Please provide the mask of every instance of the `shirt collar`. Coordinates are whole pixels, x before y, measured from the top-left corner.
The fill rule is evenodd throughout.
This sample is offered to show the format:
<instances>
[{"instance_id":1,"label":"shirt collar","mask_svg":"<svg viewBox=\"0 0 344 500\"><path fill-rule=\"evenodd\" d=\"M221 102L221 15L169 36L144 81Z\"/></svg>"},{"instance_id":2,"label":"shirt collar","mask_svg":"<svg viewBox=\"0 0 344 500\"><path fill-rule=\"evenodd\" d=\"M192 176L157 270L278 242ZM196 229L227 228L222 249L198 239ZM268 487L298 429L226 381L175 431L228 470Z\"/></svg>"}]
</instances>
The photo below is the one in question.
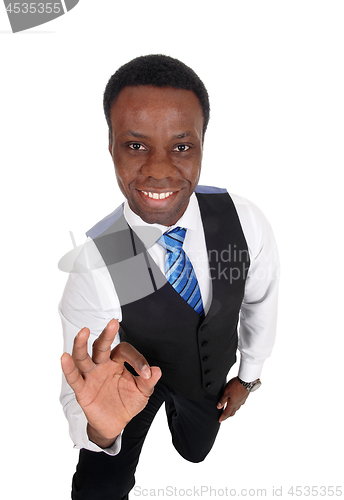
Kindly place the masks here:
<instances>
[{"instance_id":1,"label":"shirt collar","mask_svg":"<svg viewBox=\"0 0 344 500\"><path fill-rule=\"evenodd\" d=\"M124 207L124 216L127 222L144 244L147 249L154 245L159 238L163 233L171 230L178 226L183 227L188 230L197 230L199 219L198 215L199 213L199 209L197 199L195 193L193 193L190 198L187 208L175 225L169 227L158 224L149 224L144 221L136 214L130 208L127 200L125 200Z\"/></svg>"}]
</instances>

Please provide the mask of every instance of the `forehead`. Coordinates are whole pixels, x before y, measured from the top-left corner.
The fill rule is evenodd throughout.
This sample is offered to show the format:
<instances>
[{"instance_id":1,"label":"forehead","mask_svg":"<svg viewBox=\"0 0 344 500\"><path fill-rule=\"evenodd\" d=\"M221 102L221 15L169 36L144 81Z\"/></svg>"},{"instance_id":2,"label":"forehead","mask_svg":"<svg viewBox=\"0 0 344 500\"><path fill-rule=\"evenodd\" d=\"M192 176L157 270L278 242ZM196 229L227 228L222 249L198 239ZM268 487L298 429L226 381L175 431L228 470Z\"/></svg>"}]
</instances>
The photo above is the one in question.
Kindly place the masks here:
<instances>
[{"instance_id":1,"label":"forehead","mask_svg":"<svg viewBox=\"0 0 344 500\"><path fill-rule=\"evenodd\" d=\"M139 125L149 127L157 127L158 124L169 124L174 127L179 126L183 128L191 126L195 128L203 127L203 113L201 105L196 95L192 91L168 87L140 86L135 86L131 87L126 87L121 91L111 109L111 121L113 126L118 127Z\"/></svg>"}]
</instances>

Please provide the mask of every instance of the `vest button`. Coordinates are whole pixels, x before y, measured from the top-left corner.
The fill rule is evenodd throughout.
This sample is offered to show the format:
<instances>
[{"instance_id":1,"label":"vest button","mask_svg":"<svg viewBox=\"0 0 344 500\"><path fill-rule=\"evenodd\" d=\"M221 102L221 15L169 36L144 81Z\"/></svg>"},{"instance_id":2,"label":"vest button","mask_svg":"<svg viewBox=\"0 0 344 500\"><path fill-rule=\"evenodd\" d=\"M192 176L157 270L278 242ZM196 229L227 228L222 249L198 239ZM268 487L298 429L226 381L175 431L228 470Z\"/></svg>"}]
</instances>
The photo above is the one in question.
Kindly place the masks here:
<instances>
[{"instance_id":1,"label":"vest button","mask_svg":"<svg viewBox=\"0 0 344 500\"><path fill-rule=\"evenodd\" d=\"M208 343L208 341L203 341L201 345L203 347L205 347Z\"/></svg>"},{"instance_id":2,"label":"vest button","mask_svg":"<svg viewBox=\"0 0 344 500\"><path fill-rule=\"evenodd\" d=\"M209 372L210 374L210 371L212 370L208 369L204 371L204 375L207 375Z\"/></svg>"},{"instance_id":3,"label":"vest button","mask_svg":"<svg viewBox=\"0 0 344 500\"><path fill-rule=\"evenodd\" d=\"M200 329L202 330L200 331L204 331L207 327L208 325L207 324L203 324Z\"/></svg>"},{"instance_id":4,"label":"vest button","mask_svg":"<svg viewBox=\"0 0 344 500\"><path fill-rule=\"evenodd\" d=\"M208 388L212 385L212 382L208 382L205 387Z\"/></svg>"},{"instance_id":5,"label":"vest button","mask_svg":"<svg viewBox=\"0 0 344 500\"><path fill-rule=\"evenodd\" d=\"M209 357L210 356L204 356L202 359L202 361L207 361Z\"/></svg>"}]
</instances>

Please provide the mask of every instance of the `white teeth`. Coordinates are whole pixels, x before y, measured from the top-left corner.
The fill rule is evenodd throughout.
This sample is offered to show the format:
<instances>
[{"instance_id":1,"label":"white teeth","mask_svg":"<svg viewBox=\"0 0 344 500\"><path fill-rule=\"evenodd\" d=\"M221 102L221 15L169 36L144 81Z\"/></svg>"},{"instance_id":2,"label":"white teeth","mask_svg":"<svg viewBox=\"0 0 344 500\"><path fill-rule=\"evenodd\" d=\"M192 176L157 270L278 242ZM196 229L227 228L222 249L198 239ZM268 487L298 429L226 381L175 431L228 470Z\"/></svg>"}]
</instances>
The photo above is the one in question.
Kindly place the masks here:
<instances>
[{"instance_id":1,"label":"white teeth","mask_svg":"<svg viewBox=\"0 0 344 500\"><path fill-rule=\"evenodd\" d=\"M160 193L142 191L145 195L151 198L156 199L164 199L168 197L174 193L172 192L162 193L158 194Z\"/></svg>"}]
</instances>

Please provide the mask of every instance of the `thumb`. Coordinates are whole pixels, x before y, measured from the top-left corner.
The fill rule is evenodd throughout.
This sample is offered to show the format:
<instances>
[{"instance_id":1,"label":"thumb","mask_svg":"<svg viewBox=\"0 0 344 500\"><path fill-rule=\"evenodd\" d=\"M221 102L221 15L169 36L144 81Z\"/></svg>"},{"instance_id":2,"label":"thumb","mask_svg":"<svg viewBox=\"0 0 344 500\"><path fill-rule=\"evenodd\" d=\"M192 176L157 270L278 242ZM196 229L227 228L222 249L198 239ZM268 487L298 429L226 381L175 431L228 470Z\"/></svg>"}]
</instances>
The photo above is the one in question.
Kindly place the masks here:
<instances>
[{"instance_id":1,"label":"thumb","mask_svg":"<svg viewBox=\"0 0 344 500\"><path fill-rule=\"evenodd\" d=\"M228 383L227 384L223 392L223 393L219 399L219 401L217 404L217 408L220 409L224 407L228 402L229 398L230 400L231 392L231 385L232 384Z\"/></svg>"},{"instance_id":2,"label":"thumb","mask_svg":"<svg viewBox=\"0 0 344 500\"><path fill-rule=\"evenodd\" d=\"M228 401L228 396L222 395L222 396L217 404L217 408L219 409L223 408Z\"/></svg>"}]
</instances>

